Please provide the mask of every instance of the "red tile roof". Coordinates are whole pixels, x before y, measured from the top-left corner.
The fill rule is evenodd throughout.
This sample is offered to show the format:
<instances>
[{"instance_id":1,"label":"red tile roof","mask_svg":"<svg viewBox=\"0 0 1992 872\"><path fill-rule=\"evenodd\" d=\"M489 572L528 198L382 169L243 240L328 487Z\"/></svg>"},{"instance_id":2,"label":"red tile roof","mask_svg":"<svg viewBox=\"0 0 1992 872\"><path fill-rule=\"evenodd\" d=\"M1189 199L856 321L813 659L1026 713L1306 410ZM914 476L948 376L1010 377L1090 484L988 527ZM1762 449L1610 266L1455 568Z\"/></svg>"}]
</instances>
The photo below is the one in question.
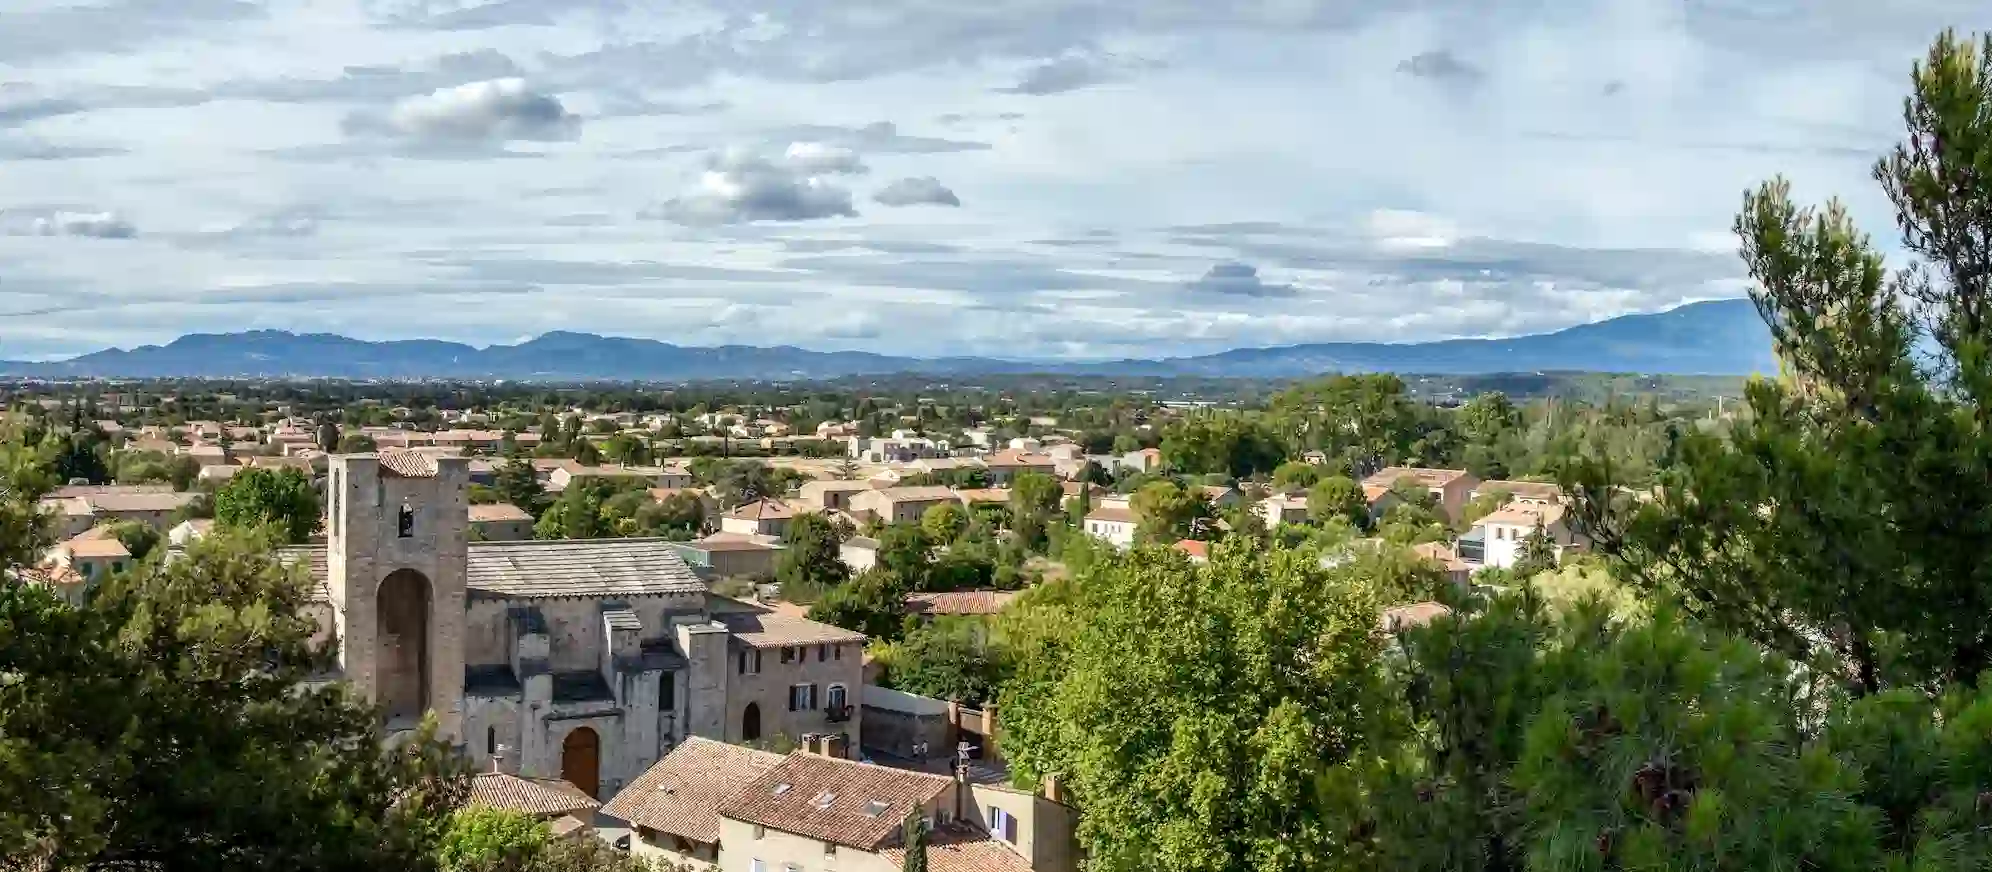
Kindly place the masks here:
<instances>
[{"instance_id":1,"label":"red tile roof","mask_svg":"<svg viewBox=\"0 0 1992 872\"><path fill-rule=\"evenodd\" d=\"M1201 540L1183 539L1176 542L1173 547L1177 550L1195 558L1208 559L1209 555L1209 543Z\"/></svg>"},{"instance_id":2,"label":"red tile roof","mask_svg":"<svg viewBox=\"0 0 1992 872\"><path fill-rule=\"evenodd\" d=\"M380 468L383 472L407 478L432 478L438 476L438 467L434 458L422 453L402 450L387 450L376 453Z\"/></svg>"},{"instance_id":3,"label":"red tile roof","mask_svg":"<svg viewBox=\"0 0 1992 872\"><path fill-rule=\"evenodd\" d=\"M909 593L904 600L908 613L926 615L994 615L1018 595L1016 591L970 590L964 591L917 593Z\"/></svg>"},{"instance_id":4,"label":"red tile roof","mask_svg":"<svg viewBox=\"0 0 1992 872\"><path fill-rule=\"evenodd\" d=\"M718 843L720 834L719 806L747 784L784 761L782 755L691 736L614 797L603 809L605 813L642 827L704 843Z\"/></svg>"},{"instance_id":5,"label":"red tile roof","mask_svg":"<svg viewBox=\"0 0 1992 872\"><path fill-rule=\"evenodd\" d=\"M721 816L867 851L877 850L896 838L903 820L911 809L929 804L954 785L952 778L797 752L751 782L718 809Z\"/></svg>"},{"instance_id":6,"label":"red tile roof","mask_svg":"<svg viewBox=\"0 0 1992 872\"><path fill-rule=\"evenodd\" d=\"M1014 849L975 827L959 823L950 823L936 828L929 837L926 855L929 872L1030 872L1030 863ZM883 849L877 853L889 864L903 867L905 850L896 846Z\"/></svg>"},{"instance_id":7,"label":"red tile roof","mask_svg":"<svg viewBox=\"0 0 1992 872\"><path fill-rule=\"evenodd\" d=\"M518 812L535 817L554 817L592 811L601 805L572 783L556 779L525 778L501 772L482 772L473 777L468 798L470 804Z\"/></svg>"}]
</instances>

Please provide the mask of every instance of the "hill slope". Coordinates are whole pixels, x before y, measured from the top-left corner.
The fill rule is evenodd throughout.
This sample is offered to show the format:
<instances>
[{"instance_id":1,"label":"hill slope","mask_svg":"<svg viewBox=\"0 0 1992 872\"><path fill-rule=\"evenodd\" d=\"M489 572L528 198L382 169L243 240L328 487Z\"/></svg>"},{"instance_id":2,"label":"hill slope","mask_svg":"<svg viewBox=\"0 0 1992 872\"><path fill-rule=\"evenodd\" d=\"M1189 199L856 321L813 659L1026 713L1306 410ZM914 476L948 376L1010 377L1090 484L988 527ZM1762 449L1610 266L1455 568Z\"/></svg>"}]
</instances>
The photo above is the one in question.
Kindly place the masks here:
<instances>
[{"instance_id":1,"label":"hill slope","mask_svg":"<svg viewBox=\"0 0 1992 872\"><path fill-rule=\"evenodd\" d=\"M818 352L787 346L687 347L651 340L555 331L515 345L474 346L435 340L370 342L329 334L296 334L280 331L186 335L167 345L105 350L53 363L0 362L0 374L47 377L192 377L481 378L565 380L656 380L825 378L904 372L947 374L1054 372L1078 374L1282 378L1333 372L1384 371L1448 374L1548 371L1574 371L1738 375L1774 370L1768 332L1747 299L1689 304L1666 312L1623 316L1550 333L1499 339L1468 339L1421 343L1328 343L1242 349L1191 357L1083 363L962 358L927 359L854 352Z\"/></svg>"}]
</instances>

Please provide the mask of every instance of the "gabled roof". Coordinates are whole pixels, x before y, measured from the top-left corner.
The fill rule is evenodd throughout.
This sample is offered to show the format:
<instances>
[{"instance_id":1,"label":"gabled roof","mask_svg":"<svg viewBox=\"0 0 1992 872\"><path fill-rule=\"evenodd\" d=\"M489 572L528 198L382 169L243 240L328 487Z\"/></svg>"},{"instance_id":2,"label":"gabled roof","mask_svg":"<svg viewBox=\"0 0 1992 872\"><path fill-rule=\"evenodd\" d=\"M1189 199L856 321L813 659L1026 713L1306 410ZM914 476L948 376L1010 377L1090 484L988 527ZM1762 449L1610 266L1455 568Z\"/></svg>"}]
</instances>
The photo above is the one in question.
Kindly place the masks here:
<instances>
[{"instance_id":1,"label":"gabled roof","mask_svg":"<svg viewBox=\"0 0 1992 872\"><path fill-rule=\"evenodd\" d=\"M468 521L474 522L531 521L533 516L516 506L509 503L493 503L489 504L473 504L468 507Z\"/></svg>"},{"instance_id":2,"label":"gabled roof","mask_svg":"<svg viewBox=\"0 0 1992 872\"><path fill-rule=\"evenodd\" d=\"M956 499L954 493L949 487L937 486L912 486L881 488L872 491L893 502L924 502ZM864 497L861 493L856 499Z\"/></svg>"},{"instance_id":3,"label":"gabled roof","mask_svg":"<svg viewBox=\"0 0 1992 872\"><path fill-rule=\"evenodd\" d=\"M752 647L778 647L794 645L865 642L867 638L864 634L831 625L777 612L738 611L713 614L713 618L727 627L737 640Z\"/></svg>"},{"instance_id":4,"label":"gabled roof","mask_svg":"<svg viewBox=\"0 0 1992 872\"><path fill-rule=\"evenodd\" d=\"M1560 486L1554 483L1505 480L1483 481L1476 489L1476 493L1484 494L1499 490L1519 498L1547 501L1560 501L1563 495Z\"/></svg>"},{"instance_id":5,"label":"gabled roof","mask_svg":"<svg viewBox=\"0 0 1992 872\"><path fill-rule=\"evenodd\" d=\"M930 834L925 858L929 872L1031 872L1030 863L1014 849L975 827L956 822L937 827ZM878 853L890 866L904 866L904 849L896 845L882 849Z\"/></svg>"},{"instance_id":6,"label":"gabled roof","mask_svg":"<svg viewBox=\"0 0 1992 872\"><path fill-rule=\"evenodd\" d=\"M950 778L839 759L798 751L749 783L719 807L721 816L861 850L876 851L895 838L908 811L928 804L955 784Z\"/></svg>"},{"instance_id":7,"label":"gabled roof","mask_svg":"<svg viewBox=\"0 0 1992 872\"><path fill-rule=\"evenodd\" d=\"M904 601L907 612L922 615L995 615L1019 594L1015 591L975 590L942 592L920 592L907 594Z\"/></svg>"},{"instance_id":8,"label":"gabled roof","mask_svg":"<svg viewBox=\"0 0 1992 872\"><path fill-rule=\"evenodd\" d=\"M1524 527L1551 526L1560 522L1565 514L1565 507L1559 504L1512 503L1480 519L1475 526L1488 525L1499 525Z\"/></svg>"},{"instance_id":9,"label":"gabled roof","mask_svg":"<svg viewBox=\"0 0 1992 872\"><path fill-rule=\"evenodd\" d=\"M466 587L474 593L503 598L597 597L638 596L704 592L706 586L692 573L670 541L653 538L549 540L467 543ZM303 562L323 592L328 574L326 545L280 547L276 555L287 565Z\"/></svg>"},{"instance_id":10,"label":"gabled roof","mask_svg":"<svg viewBox=\"0 0 1992 872\"><path fill-rule=\"evenodd\" d=\"M108 526L98 526L85 531L60 544L59 548L65 551L73 558L100 558L117 559L131 557L130 553L121 540L114 536Z\"/></svg>"},{"instance_id":11,"label":"gabled roof","mask_svg":"<svg viewBox=\"0 0 1992 872\"><path fill-rule=\"evenodd\" d=\"M1054 465L1055 460L1048 455L1038 454L1012 449L1008 449L985 457L984 464L991 467L1048 467Z\"/></svg>"},{"instance_id":12,"label":"gabled roof","mask_svg":"<svg viewBox=\"0 0 1992 872\"><path fill-rule=\"evenodd\" d=\"M501 772L482 772L473 777L467 800L469 804L517 812L538 818L553 817L594 811L601 804L570 782L557 779L525 778Z\"/></svg>"},{"instance_id":13,"label":"gabled roof","mask_svg":"<svg viewBox=\"0 0 1992 872\"><path fill-rule=\"evenodd\" d=\"M763 499L741 505L725 513L725 517L737 520L790 520L798 514L798 510L779 500L771 499Z\"/></svg>"},{"instance_id":14,"label":"gabled roof","mask_svg":"<svg viewBox=\"0 0 1992 872\"><path fill-rule=\"evenodd\" d=\"M1106 506L1094 507L1085 517L1085 520L1118 523L1138 523L1138 517L1131 509Z\"/></svg>"},{"instance_id":15,"label":"gabled roof","mask_svg":"<svg viewBox=\"0 0 1992 872\"><path fill-rule=\"evenodd\" d=\"M1384 468L1364 479L1363 484L1374 484L1388 487L1405 478L1415 479L1420 485L1430 488L1442 488L1469 474L1467 470L1393 466Z\"/></svg>"},{"instance_id":16,"label":"gabled roof","mask_svg":"<svg viewBox=\"0 0 1992 872\"><path fill-rule=\"evenodd\" d=\"M424 453L402 450L390 450L379 451L375 454L382 472L406 478L435 478L440 470L434 458Z\"/></svg>"},{"instance_id":17,"label":"gabled roof","mask_svg":"<svg viewBox=\"0 0 1992 872\"><path fill-rule=\"evenodd\" d=\"M707 844L718 843L720 835L719 806L753 780L784 761L782 755L698 737L689 737L617 794L602 810L607 814L645 828Z\"/></svg>"},{"instance_id":18,"label":"gabled roof","mask_svg":"<svg viewBox=\"0 0 1992 872\"><path fill-rule=\"evenodd\" d=\"M1208 560L1210 543L1201 540L1183 539L1174 543L1173 547L1177 550L1194 558L1198 558Z\"/></svg>"}]
</instances>

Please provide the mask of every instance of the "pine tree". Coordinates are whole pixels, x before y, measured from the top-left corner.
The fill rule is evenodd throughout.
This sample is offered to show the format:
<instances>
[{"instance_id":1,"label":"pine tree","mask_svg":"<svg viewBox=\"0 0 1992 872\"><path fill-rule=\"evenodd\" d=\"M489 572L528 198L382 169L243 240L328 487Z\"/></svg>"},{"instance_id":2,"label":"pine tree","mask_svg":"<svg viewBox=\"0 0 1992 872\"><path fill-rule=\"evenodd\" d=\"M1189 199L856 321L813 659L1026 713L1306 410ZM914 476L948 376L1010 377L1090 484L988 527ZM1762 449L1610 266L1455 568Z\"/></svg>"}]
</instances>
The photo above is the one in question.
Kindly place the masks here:
<instances>
[{"instance_id":1,"label":"pine tree","mask_svg":"<svg viewBox=\"0 0 1992 872\"><path fill-rule=\"evenodd\" d=\"M928 866L927 858L928 830L922 810L917 807L909 810L902 822L901 835L904 849L901 872L927 872Z\"/></svg>"}]
</instances>

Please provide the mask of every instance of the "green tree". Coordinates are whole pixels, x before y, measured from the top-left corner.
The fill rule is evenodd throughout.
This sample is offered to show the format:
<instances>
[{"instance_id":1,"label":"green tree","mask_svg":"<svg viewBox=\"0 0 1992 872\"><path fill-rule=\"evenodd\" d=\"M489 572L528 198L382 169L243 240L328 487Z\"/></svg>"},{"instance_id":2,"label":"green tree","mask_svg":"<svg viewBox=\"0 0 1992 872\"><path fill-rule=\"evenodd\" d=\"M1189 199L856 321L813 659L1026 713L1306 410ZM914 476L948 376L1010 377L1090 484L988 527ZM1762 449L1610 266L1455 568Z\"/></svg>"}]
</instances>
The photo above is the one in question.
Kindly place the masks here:
<instances>
[{"instance_id":1,"label":"green tree","mask_svg":"<svg viewBox=\"0 0 1992 872\"><path fill-rule=\"evenodd\" d=\"M951 618L943 617L909 632L880 659L884 662L884 681L888 687L933 698L957 700L973 707L992 702L1004 674L1001 652L991 643L987 629L981 618Z\"/></svg>"},{"instance_id":2,"label":"green tree","mask_svg":"<svg viewBox=\"0 0 1992 872\"><path fill-rule=\"evenodd\" d=\"M879 543L875 566L896 579L905 592L923 588L931 562L934 543L926 535L919 525L904 523L887 525L875 537Z\"/></svg>"},{"instance_id":3,"label":"green tree","mask_svg":"<svg viewBox=\"0 0 1992 872\"><path fill-rule=\"evenodd\" d=\"M1339 518L1358 529L1366 527L1369 522L1369 506L1362 489L1355 481L1343 476L1330 476L1320 479L1309 491L1307 497L1309 517L1317 521L1325 521L1330 518Z\"/></svg>"},{"instance_id":4,"label":"green tree","mask_svg":"<svg viewBox=\"0 0 1992 872\"><path fill-rule=\"evenodd\" d=\"M121 521L110 525L111 535L118 540L135 559L143 560L162 543L164 538L156 526L138 521Z\"/></svg>"},{"instance_id":5,"label":"green tree","mask_svg":"<svg viewBox=\"0 0 1992 872\"><path fill-rule=\"evenodd\" d=\"M790 522L783 538L786 547L777 563L776 580L782 584L784 594L809 592L807 598L814 598L814 593L838 586L848 580L850 573L841 556L841 536L834 524L823 514L810 512L796 515Z\"/></svg>"},{"instance_id":6,"label":"green tree","mask_svg":"<svg viewBox=\"0 0 1992 872\"><path fill-rule=\"evenodd\" d=\"M1323 569L1311 553L1220 548L1203 570L1167 549L1139 548L1096 564L1081 576L1070 641L1033 654L1058 658L1056 671L1029 670L1021 682L1038 686L1005 688L1005 712L1030 700L1035 715L1006 723L1005 752L1025 784L1057 774L1086 802L1077 833L1095 870L1315 870L1347 862L1346 832L1356 808L1354 773L1380 727L1377 606L1362 584Z\"/></svg>"},{"instance_id":7,"label":"green tree","mask_svg":"<svg viewBox=\"0 0 1992 872\"><path fill-rule=\"evenodd\" d=\"M315 435L316 443L320 449L329 452L337 451L343 442L338 424L330 419L319 422Z\"/></svg>"},{"instance_id":8,"label":"green tree","mask_svg":"<svg viewBox=\"0 0 1992 872\"><path fill-rule=\"evenodd\" d=\"M924 814L919 808L909 809L901 824L901 841L903 848L901 872L928 872L928 830Z\"/></svg>"},{"instance_id":9,"label":"green tree","mask_svg":"<svg viewBox=\"0 0 1992 872\"><path fill-rule=\"evenodd\" d=\"M584 484L577 482L568 487L538 516L533 535L539 539L585 539L613 537L619 535L611 512L607 511L607 502L616 492L604 482L591 482Z\"/></svg>"},{"instance_id":10,"label":"green tree","mask_svg":"<svg viewBox=\"0 0 1992 872\"><path fill-rule=\"evenodd\" d=\"M1297 461L1289 461L1281 464L1273 470L1270 481L1274 490L1284 493L1289 493L1309 490L1327 474L1323 466Z\"/></svg>"},{"instance_id":11,"label":"green tree","mask_svg":"<svg viewBox=\"0 0 1992 872\"><path fill-rule=\"evenodd\" d=\"M553 839L549 828L543 823L520 813L481 806L470 806L455 810L437 848L437 859L442 869L451 872L497 868L522 868L542 853Z\"/></svg>"},{"instance_id":12,"label":"green tree","mask_svg":"<svg viewBox=\"0 0 1992 872\"><path fill-rule=\"evenodd\" d=\"M304 543L318 528L321 522L319 495L311 480L294 467L281 469L251 468L239 472L228 480L215 494L214 513L218 524L245 530L268 526L275 530L285 542Z\"/></svg>"},{"instance_id":13,"label":"green tree","mask_svg":"<svg viewBox=\"0 0 1992 872\"><path fill-rule=\"evenodd\" d=\"M426 868L443 817L461 801L465 787L454 752L427 727L411 740L388 749L377 712L343 683L307 683L336 665L336 653L311 641L319 626L307 611L313 588L302 575L284 571L267 556L267 546L226 531L193 543L183 558L111 576L80 602L67 602L40 585L0 584L0 674L15 677L0 688L0 788L9 805L0 815L0 855L31 868L297 869Z\"/></svg>"},{"instance_id":14,"label":"green tree","mask_svg":"<svg viewBox=\"0 0 1992 872\"><path fill-rule=\"evenodd\" d=\"M807 612L808 619L863 633L874 639L889 641L899 638L903 627L904 599L908 589L894 576L875 567L858 574L847 583L830 589Z\"/></svg>"},{"instance_id":15,"label":"green tree","mask_svg":"<svg viewBox=\"0 0 1992 872\"><path fill-rule=\"evenodd\" d=\"M650 503L639 509L635 517L636 535L661 537L681 541L697 538L704 528L707 517L706 505L699 495L687 492L679 492Z\"/></svg>"},{"instance_id":16,"label":"green tree","mask_svg":"<svg viewBox=\"0 0 1992 872\"><path fill-rule=\"evenodd\" d=\"M1406 394L1402 381L1394 375L1369 375L1340 375L1294 386L1275 395L1269 402L1269 420L1293 450L1321 450L1346 466L1359 478L1404 458L1418 433L1418 417Z\"/></svg>"},{"instance_id":17,"label":"green tree","mask_svg":"<svg viewBox=\"0 0 1992 872\"><path fill-rule=\"evenodd\" d=\"M1974 681L1992 667L1992 624L1972 617L1992 610L1983 544L1992 528L1992 496L1982 486L1992 454L1992 308L1984 264L1992 260L1992 189L1983 180L1992 152L1992 67L1985 50L1946 32L1914 70L1903 113L1909 136L1874 168L1915 265L1889 277L1881 254L1836 200L1817 212L1794 205L1787 183L1777 179L1746 195L1736 225L1757 306L1768 325L1786 377L1749 384L1742 413L1724 436L1696 428L1675 433L1661 464L1656 499L1635 502L1616 494L1611 464L1597 460L1573 464L1566 477L1577 481L1578 524L1641 587L1681 601L1690 615L1806 662L1823 653L1839 662L1862 694L1905 685L1933 688Z\"/></svg>"},{"instance_id":18,"label":"green tree","mask_svg":"<svg viewBox=\"0 0 1992 872\"><path fill-rule=\"evenodd\" d=\"M1018 545L1029 551L1040 551L1044 546L1049 525L1058 512L1063 496L1063 488L1059 481L1051 476L1039 473L1023 473L1015 476L1010 485L1010 510L1009 527Z\"/></svg>"},{"instance_id":19,"label":"green tree","mask_svg":"<svg viewBox=\"0 0 1992 872\"><path fill-rule=\"evenodd\" d=\"M1198 492L1183 489L1172 481L1162 480L1144 485L1130 500L1130 507L1137 517L1137 535L1141 541L1168 544L1184 538L1193 538L1199 524L1212 516L1209 505Z\"/></svg>"},{"instance_id":20,"label":"green tree","mask_svg":"<svg viewBox=\"0 0 1992 872\"><path fill-rule=\"evenodd\" d=\"M959 503L951 502L943 502L928 508L922 515L920 527L930 541L941 543L950 543L959 537L968 524L968 515Z\"/></svg>"},{"instance_id":21,"label":"green tree","mask_svg":"<svg viewBox=\"0 0 1992 872\"><path fill-rule=\"evenodd\" d=\"M1555 543L1539 523L1536 528L1525 536L1518 550L1517 559L1511 570L1517 578L1530 578L1545 572L1554 572L1558 564L1559 553Z\"/></svg>"},{"instance_id":22,"label":"green tree","mask_svg":"<svg viewBox=\"0 0 1992 872\"><path fill-rule=\"evenodd\" d=\"M492 487L499 501L511 504L536 517L546 510L547 504L544 486L539 480L535 469L527 458L515 456L499 466L494 475Z\"/></svg>"},{"instance_id":23,"label":"green tree","mask_svg":"<svg viewBox=\"0 0 1992 872\"><path fill-rule=\"evenodd\" d=\"M336 444L335 453L346 454L369 453L377 450L377 443L372 437L360 432L352 432L340 436Z\"/></svg>"},{"instance_id":24,"label":"green tree","mask_svg":"<svg viewBox=\"0 0 1992 872\"><path fill-rule=\"evenodd\" d=\"M1171 428L1164 437L1160 447L1166 462L1178 471L1194 474L1221 473L1240 479L1271 471L1281 462L1284 452L1275 434L1262 424L1234 415L1203 415L1191 418Z\"/></svg>"}]
</instances>

